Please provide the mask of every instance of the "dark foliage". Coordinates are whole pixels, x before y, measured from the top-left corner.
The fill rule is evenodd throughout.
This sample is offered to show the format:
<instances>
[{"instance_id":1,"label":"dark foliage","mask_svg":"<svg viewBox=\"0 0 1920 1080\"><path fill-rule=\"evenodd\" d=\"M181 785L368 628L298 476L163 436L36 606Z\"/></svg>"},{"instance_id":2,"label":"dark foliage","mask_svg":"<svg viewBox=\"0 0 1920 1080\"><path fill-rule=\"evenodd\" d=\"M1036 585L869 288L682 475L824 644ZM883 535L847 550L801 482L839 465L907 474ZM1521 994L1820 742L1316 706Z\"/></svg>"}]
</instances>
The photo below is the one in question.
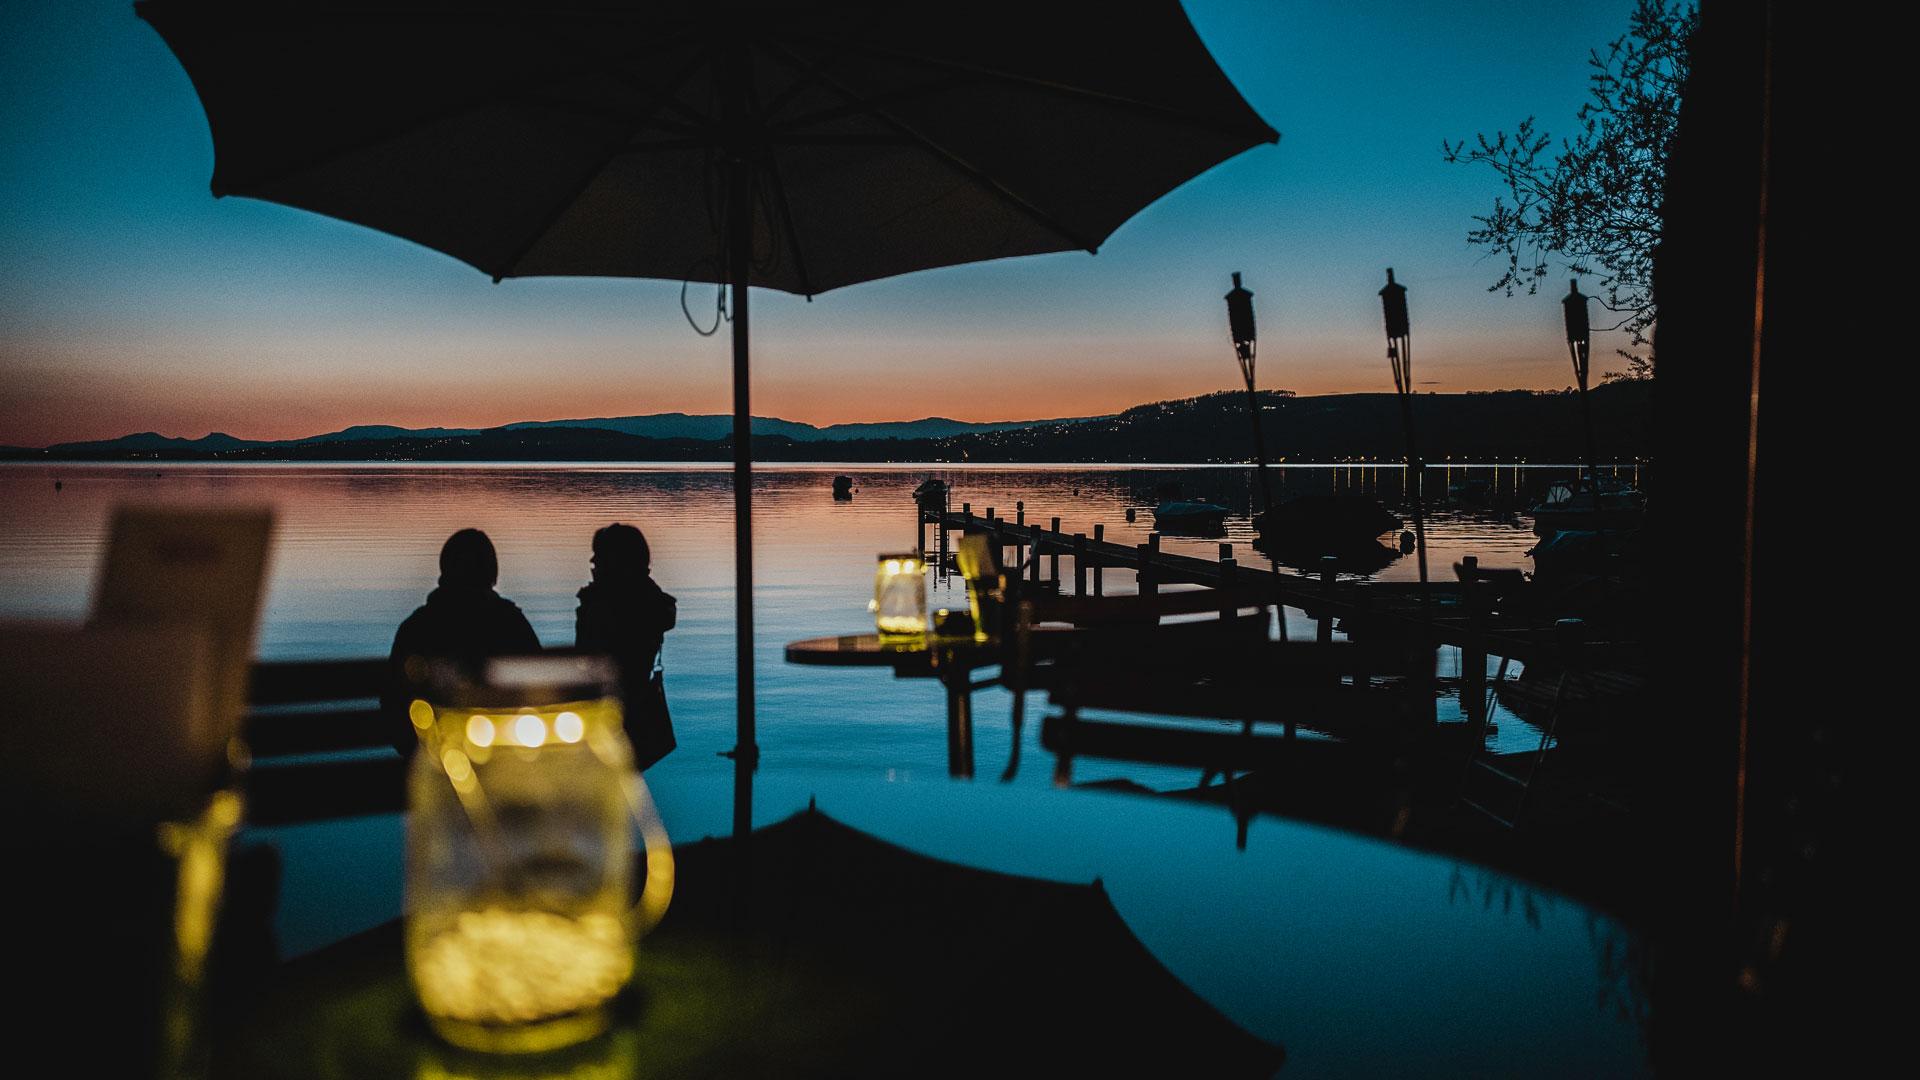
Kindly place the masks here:
<instances>
[{"instance_id":1,"label":"dark foliage","mask_svg":"<svg viewBox=\"0 0 1920 1080\"><path fill-rule=\"evenodd\" d=\"M1442 145L1446 161L1487 164L1508 188L1468 234L1469 242L1505 256L1506 269L1490 289L1534 294L1551 273L1547 257L1559 256L1570 274L1597 277L1606 307L1625 317L1617 326L1630 332L1634 348L1651 345L1649 333L1657 315L1653 292L1653 258L1661 236L1661 210L1671 143L1678 124L1681 93L1688 74L1688 44L1698 23L1695 5L1664 0L1639 0L1626 34L1589 57L1591 98L1577 113L1578 134L1554 147L1550 135L1529 116L1515 130ZM1653 355L1622 351L1627 370L1607 373L1607 379L1652 377Z\"/></svg>"}]
</instances>

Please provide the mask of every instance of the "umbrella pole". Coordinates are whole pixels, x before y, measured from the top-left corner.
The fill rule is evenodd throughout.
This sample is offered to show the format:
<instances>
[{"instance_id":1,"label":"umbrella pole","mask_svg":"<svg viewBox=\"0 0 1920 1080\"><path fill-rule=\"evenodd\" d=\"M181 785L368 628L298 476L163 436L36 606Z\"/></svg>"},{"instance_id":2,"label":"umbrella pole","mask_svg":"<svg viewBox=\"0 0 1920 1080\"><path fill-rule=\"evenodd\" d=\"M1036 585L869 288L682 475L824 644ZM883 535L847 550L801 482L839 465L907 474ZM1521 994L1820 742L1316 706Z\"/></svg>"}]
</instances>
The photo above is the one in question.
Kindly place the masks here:
<instances>
[{"instance_id":1,"label":"umbrella pole","mask_svg":"<svg viewBox=\"0 0 1920 1080\"><path fill-rule=\"evenodd\" d=\"M754 702L754 644L752 603L751 424L749 381L749 291L747 282L752 259L752 167L745 159L730 162L728 232L733 351L733 443L734 457L737 683L736 744L732 751L739 773L750 773L757 761ZM751 831L750 780L742 785L736 775L735 832Z\"/></svg>"}]
</instances>

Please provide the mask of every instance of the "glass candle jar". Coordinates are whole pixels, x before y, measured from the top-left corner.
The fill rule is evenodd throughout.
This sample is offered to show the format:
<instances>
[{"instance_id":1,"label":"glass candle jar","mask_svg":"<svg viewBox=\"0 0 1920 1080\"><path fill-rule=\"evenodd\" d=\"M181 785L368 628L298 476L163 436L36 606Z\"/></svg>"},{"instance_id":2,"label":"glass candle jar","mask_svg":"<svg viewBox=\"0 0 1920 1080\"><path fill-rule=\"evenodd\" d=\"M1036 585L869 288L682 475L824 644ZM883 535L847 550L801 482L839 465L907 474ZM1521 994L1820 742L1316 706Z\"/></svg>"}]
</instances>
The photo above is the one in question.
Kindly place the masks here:
<instances>
[{"instance_id":1,"label":"glass candle jar","mask_svg":"<svg viewBox=\"0 0 1920 1080\"><path fill-rule=\"evenodd\" d=\"M884 637L902 637L923 635L927 628L925 565L920 554L880 554L876 573L874 607L877 630Z\"/></svg>"},{"instance_id":2,"label":"glass candle jar","mask_svg":"<svg viewBox=\"0 0 1920 1080\"><path fill-rule=\"evenodd\" d=\"M427 697L412 701L409 715L422 740L411 765L406 867L406 958L409 975L429 1022L444 1039L462 1048L499 1052L542 1052L591 1038L607 1028L610 1003L632 977L637 937L663 911L672 880L671 853L640 781L622 725L615 670L601 658L554 656L494 660L479 683L441 676ZM634 867L630 814L653 825L647 839L649 873L639 909L629 906Z\"/></svg>"}]
</instances>

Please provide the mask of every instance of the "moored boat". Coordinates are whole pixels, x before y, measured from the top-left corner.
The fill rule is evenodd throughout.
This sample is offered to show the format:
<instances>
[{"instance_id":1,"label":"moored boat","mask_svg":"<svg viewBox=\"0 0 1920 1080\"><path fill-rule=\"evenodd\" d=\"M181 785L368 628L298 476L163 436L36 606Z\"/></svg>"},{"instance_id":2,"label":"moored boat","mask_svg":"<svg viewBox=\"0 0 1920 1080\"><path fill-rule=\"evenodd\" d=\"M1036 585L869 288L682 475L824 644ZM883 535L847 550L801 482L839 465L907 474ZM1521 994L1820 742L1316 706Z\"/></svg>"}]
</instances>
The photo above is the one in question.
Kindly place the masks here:
<instances>
[{"instance_id":1,"label":"moored boat","mask_svg":"<svg viewBox=\"0 0 1920 1080\"><path fill-rule=\"evenodd\" d=\"M1187 535L1218 535L1224 532L1224 520L1229 508L1212 503L1193 501L1165 501L1156 506L1154 518L1155 528L1162 533L1175 533Z\"/></svg>"},{"instance_id":2,"label":"moored boat","mask_svg":"<svg viewBox=\"0 0 1920 1080\"><path fill-rule=\"evenodd\" d=\"M1644 516L1645 495L1630 485L1616 481L1600 481L1594 484L1578 483L1555 483L1549 488L1545 498L1529 510L1534 519L1533 532L1547 538L1560 531L1614 531L1638 529Z\"/></svg>"}]
</instances>

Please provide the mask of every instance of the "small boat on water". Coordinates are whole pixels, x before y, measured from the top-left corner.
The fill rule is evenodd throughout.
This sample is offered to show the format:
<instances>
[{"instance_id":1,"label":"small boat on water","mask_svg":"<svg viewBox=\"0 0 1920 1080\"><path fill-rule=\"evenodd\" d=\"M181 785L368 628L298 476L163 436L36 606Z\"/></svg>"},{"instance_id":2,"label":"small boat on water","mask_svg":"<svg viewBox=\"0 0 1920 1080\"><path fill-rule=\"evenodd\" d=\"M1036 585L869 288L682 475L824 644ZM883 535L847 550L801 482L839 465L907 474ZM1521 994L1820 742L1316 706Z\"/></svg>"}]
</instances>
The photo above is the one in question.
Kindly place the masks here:
<instances>
[{"instance_id":1,"label":"small boat on water","mask_svg":"<svg viewBox=\"0 0 1920 1080\"><path fill-rule=\"evenodd\" d=\"M1546 497L1529 511L1534 519L1533 531L1537 536L1548 537L1560 531L1619 531L1639 528L1644 516L1646 496L1630 485L1619 481L1602 480L1595 483L1555 483L1548 490Z\"/></svg>"},{"instance_id":2,"label":"small boat on water","mask_svg":"<svg viewBox=\"0 0 1920 1080\"><path fill-rule=\"evenodd\" d=\"M1478 508L1484 508L1493 505L1496 496L1494 486L1486 479L1476 478L1466 480L1450 485L1448 492L1449 501L1457 505Z\"/></svg>"},{"instance_id":3,"label":"small boat on water","mask_svg":"<svg viewBox=\"0 0 1920 1080\"><path fill-rule=\"evenodd\" d=\"M1224 533L1224 518L1229 511L1227 507L1205 502L1191 501L1165 501L1156 506L1154 517L1155 529L1162 533L1199 536L1216 536Z\"/></svg>"},{"instance_id":4,"label":"small boat on water","mask_svg":"<svg viewBox=\"0 0 1920 1080\"><path fill-rule=\"evenodd\" d=\"M853 498L852 487L852 479L845 475L837 475L833 481L833 498L838 501L849 501Z\"/></svg>"},{"instance_id":5,"label":"small boat on water","mask_svg":"<svg viewBox=\"0 0 1920 1080\"><path fill-rule=\"evenodd\" d=\"M923 513L941 513L947 510L949 496L947 484L942 480L930 477L915 488L913 494L918 509Z\"/></svg>"},{"instance_id":6,"label":"small boat on water","mask_svg":"<svg viewBox=\"0 0 1920 1080\"><path fill-rule=\"evenodd\" d=\"M1291 543L1261 535L1251 544L1255 550L1279 563L1305 572L1316 573L1326 568L1323 559L1331 557L1335 560L1334 568L1341 573L1370 575L1387 567L1404 555L1402 551L1373 539L1350 540L1331 548L1324 542Z\"/></svg>"},{"instance_id":7,"label":"small boat on water","mask_svg":"<svg viewBox=\"0 0 1920 1080\"><path fill-rule=\"evenodd\" d=\"M1376 541L1381 535L1401 529L1402 520L1371 497L1358 495L1303 495L1275 506L1255 517L1252 524L1264 541L1291 549L1322 547L1330 553L1364 542Z\"/></svg>"}]
</instances>

